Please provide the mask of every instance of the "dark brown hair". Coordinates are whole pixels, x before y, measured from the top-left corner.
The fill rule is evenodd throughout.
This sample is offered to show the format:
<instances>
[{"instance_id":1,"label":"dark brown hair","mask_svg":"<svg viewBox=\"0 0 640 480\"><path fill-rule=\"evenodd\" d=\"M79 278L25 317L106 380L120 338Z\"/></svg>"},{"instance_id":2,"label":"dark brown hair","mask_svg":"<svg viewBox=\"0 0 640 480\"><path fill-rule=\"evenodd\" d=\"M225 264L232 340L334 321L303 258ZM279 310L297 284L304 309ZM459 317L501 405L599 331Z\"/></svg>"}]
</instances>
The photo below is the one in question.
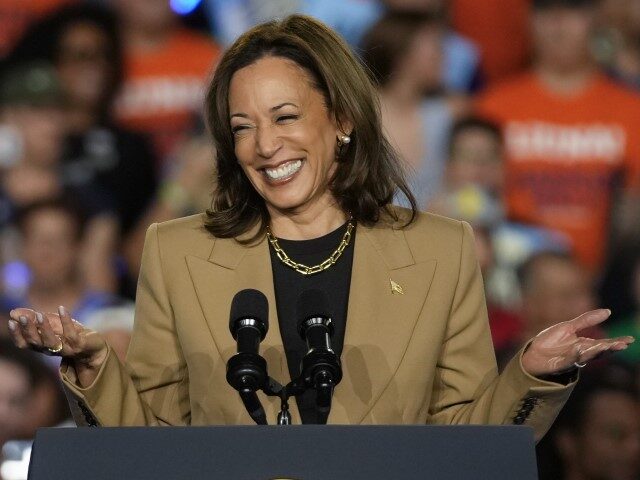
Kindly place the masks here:
<instances>
[{"instance_id":1,"label":"dark brown hair","mask_svg":"<svg viewBox=\"0 0 640 480\"><path fill-rule=\"evenodd\" d=\"M442 23L441 18L433 14L407 11L390 11L375 23L364 36L361 45L363 60L371 70L377 83L381 86L385 86L389 81L396 70L397 65L407 53L408 47L413 41L417 34L424 28L442 29Z\"/></svg>"},{"instance_id":2,"label":"dark brown hair","mask_svg":"<svg viewBox=\"0 0 640 480\"><path fill-rule=\"evenodd\" d=\"M416 202L407 185L399 158L383 134L376 91L367 73L338 35L318 21L302 15L292 15L280 21L271 21L257 26L242 35L226 52L217 67L206 96L207 120L217 152L217 185L213 195L212 208L207 211L206 228L217 237L236 238L259 224L259 231L249 241L254 241L264 235L269 219L265 203L249 182L237 161L234 150L234 139L229 122L229 86L234 73L264 57L271 56L280 57L293 61L307 72L313 80L315 88L322 93L328 110L339 125L348 123L353 126L351 141L338 158L339 162L329 187L341 208L352 215L356 221L368 225L376 223L384 211L395 220L399 220L390 205L398 190L405 195L413 208L407 224L412 222L417 211Z\"/></svg>"}]
</instances>

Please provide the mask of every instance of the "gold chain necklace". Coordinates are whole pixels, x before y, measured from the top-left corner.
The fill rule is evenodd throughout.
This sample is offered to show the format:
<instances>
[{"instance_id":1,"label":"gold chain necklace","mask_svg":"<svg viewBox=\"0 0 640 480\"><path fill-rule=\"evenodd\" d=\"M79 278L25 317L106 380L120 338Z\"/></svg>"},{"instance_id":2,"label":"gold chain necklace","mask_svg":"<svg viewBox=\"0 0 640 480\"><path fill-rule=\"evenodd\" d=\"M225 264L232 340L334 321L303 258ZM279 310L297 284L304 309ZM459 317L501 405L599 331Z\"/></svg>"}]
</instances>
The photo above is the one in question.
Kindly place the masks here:
<instances>
[{"instance_id":1,"label":"gold chain necklace","mask_svg":"<svg viewBox=\"0 0 640 480\"><path fill-rule=\"evenodd\" d=\"M279 260L299 273L306 275L310 275L318 273L327 269L336 263L339 258L350 243L352 232L354 225L350 217L346 231L339 245L329 257L321 263L313 266L309 266L293 261L280 246L276 237L272 234L269 226L267 226L267 237Z\"/></svg>"}]
</instances>

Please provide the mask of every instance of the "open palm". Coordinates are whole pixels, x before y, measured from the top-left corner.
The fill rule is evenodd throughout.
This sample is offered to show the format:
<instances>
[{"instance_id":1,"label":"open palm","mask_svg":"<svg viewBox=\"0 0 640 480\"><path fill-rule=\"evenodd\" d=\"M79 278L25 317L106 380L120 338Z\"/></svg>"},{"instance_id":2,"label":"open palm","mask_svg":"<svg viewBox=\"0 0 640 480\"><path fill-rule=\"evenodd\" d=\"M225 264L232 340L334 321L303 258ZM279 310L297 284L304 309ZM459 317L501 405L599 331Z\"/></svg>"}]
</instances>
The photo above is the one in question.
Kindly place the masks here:
<instances>
[{"instance_id":1,"label":"open palm","mask_svg":"<svg viewBox=\"0 0 640 480\"><path fill-rule=\"evenodd\" d=\"M630 336L602 339L594 339L580 336L579 332L587 328L592 327L603 322L610 316L611 312L605 309L600 309L587 312L572 320L560 323L546 329L535 337L523 355L522 360L523 368L530 374L538 377L562 373L576 366L580 366L608 351L618 351L626 349L629 344L633 342L634 338Z\"/></svg>"}]
</instances>

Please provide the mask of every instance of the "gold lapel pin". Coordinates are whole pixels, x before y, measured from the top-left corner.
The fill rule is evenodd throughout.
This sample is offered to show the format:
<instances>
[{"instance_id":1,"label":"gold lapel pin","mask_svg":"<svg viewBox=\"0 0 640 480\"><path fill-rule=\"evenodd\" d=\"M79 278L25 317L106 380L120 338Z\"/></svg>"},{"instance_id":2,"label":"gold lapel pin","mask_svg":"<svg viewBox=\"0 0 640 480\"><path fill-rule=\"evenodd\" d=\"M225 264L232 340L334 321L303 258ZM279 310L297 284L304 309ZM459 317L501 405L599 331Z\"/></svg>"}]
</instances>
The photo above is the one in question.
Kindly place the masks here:
<instances>
[{"instance_id":1,"label":"gold lapel pin","mask_svg":"<svg viewBox=\"0 0 640 480\"><path fill-rule=\"evenodd\" d=\"M396 282L391 279L389 279L390 281L391 293L395 295L400 295L404 294L402 286Z\"/></svg>"}]
</instances>

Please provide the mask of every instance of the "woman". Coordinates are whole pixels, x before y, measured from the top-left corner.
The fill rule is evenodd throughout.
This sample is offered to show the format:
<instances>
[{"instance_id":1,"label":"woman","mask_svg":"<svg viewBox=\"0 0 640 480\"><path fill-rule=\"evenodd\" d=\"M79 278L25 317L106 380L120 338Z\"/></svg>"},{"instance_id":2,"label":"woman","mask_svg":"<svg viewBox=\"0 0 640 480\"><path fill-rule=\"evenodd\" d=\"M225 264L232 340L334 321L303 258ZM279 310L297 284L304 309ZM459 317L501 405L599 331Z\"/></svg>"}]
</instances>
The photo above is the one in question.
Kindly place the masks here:
<instances>
[{"instance_id":1,"label":"woman","mask_svg":"<svg viewBox=\"0 0 640 480\"><path fill-rule=\"evenodd\" d=\"M99 335L72 321L63 306L57 315L18 309L11 312L10 329L15 343L63 356L63 381L82 412L75 417L82 423L109 425L166 425L239 424L251 421L236 393L225 381L226 362L237 348L227 326L232 297L243 288L257 288L269 298L271 327L261 347L271 375L282 384L288 381L300 351L294 340L295 318L287 308L300 291L314 286L325 289L333 301L335 328L334 344L342 358L344 377L335 391L329 423L528 423L540 437L548 428L573 385L542 378L575 370L574 363L588 361L602 351L624 349L631 338L596 341L575 335L582 327L603 321L609 313L600 309L546 330L527 345L498 378L487 322L481 278L474 255L471 229L464 223L390 206L397 188L416 205L401 175L399 161L382 134L374 90L367 75L337 35L309 17L291 16L281 22L266 23L249 31L228 50L218 66L207 96L208 116L217 149L217 184L211 212L149 227L144 250L136 306L136 323L125 369ZM268 418L273 419L280 406L276 398L262 398ZM292 406L293 423L302 421L298 407ZM305 412L304 398L297 401Z\"/></svg>"}]
</instances>

